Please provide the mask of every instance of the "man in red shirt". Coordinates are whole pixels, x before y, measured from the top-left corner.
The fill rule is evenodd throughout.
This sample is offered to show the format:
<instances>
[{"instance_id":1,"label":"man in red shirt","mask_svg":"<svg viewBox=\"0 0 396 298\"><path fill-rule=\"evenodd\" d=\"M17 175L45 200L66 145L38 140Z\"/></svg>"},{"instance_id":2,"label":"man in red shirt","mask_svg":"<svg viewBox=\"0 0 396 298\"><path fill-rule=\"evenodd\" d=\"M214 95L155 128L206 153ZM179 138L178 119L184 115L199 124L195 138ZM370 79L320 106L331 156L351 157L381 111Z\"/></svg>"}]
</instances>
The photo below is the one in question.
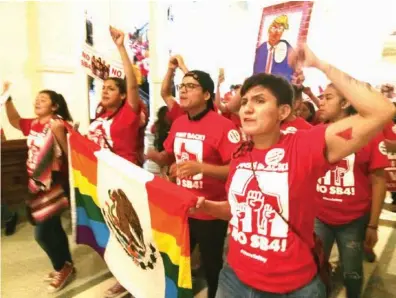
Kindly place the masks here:
<instances>
[{"instance_id":1,"label":"man in red shirt","mask_svg":"<svg viewBox=\"0 0 396 298\"><path fill-rule=\"evenodd\" d=\"M180 92L180 107L188 113L179 117L173 123L167 139L164 144L165 150L161 152L149 151L147 157L162 166L171 164L175 159L177 164L171 167L171 173L177 177L176 181L179 186L189 189L199 197L204 197L210 201L217 202L226 201L225 182L228 175L228 166L232 154L239 144L241 137L235 126L231 121L221 116L213 110L214 84L208 73L197 70L187 72L178 88ZM223 265L222 255L227 227L227 222L213 217L203 212L198 212L189 218L191 252L198 243L201 256L201 263L205 273L208 286L208 298L214 298L216 293L219 273Z\"/></svg>"}]
</instances>

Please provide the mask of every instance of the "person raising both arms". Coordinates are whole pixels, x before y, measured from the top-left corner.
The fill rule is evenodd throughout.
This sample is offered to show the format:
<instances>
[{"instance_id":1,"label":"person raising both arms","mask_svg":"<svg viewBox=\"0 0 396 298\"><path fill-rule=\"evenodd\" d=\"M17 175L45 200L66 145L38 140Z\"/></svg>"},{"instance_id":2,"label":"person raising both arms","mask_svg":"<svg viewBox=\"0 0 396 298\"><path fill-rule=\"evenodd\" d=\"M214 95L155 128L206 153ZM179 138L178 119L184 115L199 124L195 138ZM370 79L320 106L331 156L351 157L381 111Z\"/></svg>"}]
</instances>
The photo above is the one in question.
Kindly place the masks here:
<instances>
[{"instance_id":1,"label":"person raising both arms","mask_svg":"<svg viewBox=\"0 0 396 298\"><path fill-rule=\"evenodd\" d=\"M208 201L226 201L225 183L228 173L228 166L232 153L237 147L241 138L234 124L229 120L214 111L214 83L209 74L198 70L194 70L186 73L181 84L177 86L180 92L180 107L188 113L181 116L174 121L164 145L165 150L161 152L150 150L146 157L161 166L169 165L176 160L176 165L172 165L170 170L171 176L176 176L177 185L190 190L198 196L205 196ZM219 273L223 265L223 250L227 227L227 221L216 219L206 213L197 213L189 218L190 242L190 249L192 253L198 243L201 257L201 265L204 271L208 286L208 298L214 298L217 288Z\"/></svg>"},{"instance_id":2,"label":"person raising both arms","mask_svg":"<svg viewBox=\"0 0 396 298\"><path fill-rule=\"evenodd\" d=\"M120 78L110 77L103 82L103 86L100 104L97 118L90 124L87 136L88 138L103 148L107 148L116 154L141 167L142 162L139 158L141 154L141 136L140 129L146 120L142 118L142 102L139 96L138 85L132 65L124 45L124 33L114 27L110 27L110 34L120 54L122 61L126 78L125 80ZM105 292L105 298L115 297L128 292L118 282Z\"/></svg>"},{"instance_id":3,"label":"person raising both arms","mask_svg":"<svg viewBox=\"0 0 396 298\"><path fill-rule=\"evenodd\" d=\"M34 107L36 118L32 119L21 118L10 97L5 104L6 112L11 125L22 132L27 138L28 153L27 168L29 179L29 190L34 197L38 198L50 193L56 186L61 185L67 197L69 192L67 169L67 151L68 153L66 134L65 121L73 121L65 100L62 95L52 90L42 90L38 94L35 100ZM48 292L56 292L60 290L71 281L75 274L75 270L70 252L68 240L66 233L61 224L61 218L59 214L47 214L37 223L34 219L35 229L35 239L50 259L54 270L46 276L45 281L49 281ZM51 164L50 175L48 176L40 175L38 179L35 173L39 173L41 166L48 166L43 156L54 156ZM51 133L55 141L53 146L48 145L49 135ZM30 211L28 217L33 220ZM53 151L53 155L48 148Z\"/></svg>"},{"instance_id":4,"label":"person raising both arms","mask_svg":"<svg viewBox=\"0 0 396 298\"><path fill-rule=\"evenodd\" d=\"M267 74L257 74L247 79L241 89L242 104L240 114L243 130L252 140L244 143L235 154L231 162L227 184L228 202L216 202L200 197L195 208L191 212L203 212L224 220L229 220L232 227L229 245L228 260L220 274L217 298L246 297L252 295L263 298L270 297L326 297L326 288L318 274L318 269L312 249L314 245L314 221L316 214L314 203L317 182L332 165L360 149L379 133L383 127L393 116L395 109L393 105L380 94L365 84L356 80L324 61L317 58L307 45L302 44L290 56L290 64L294 67L313 67L321 70L344 96L357 110L357 114L328 125L316 126L309 130L300 130L293 134L282 134L280 126L282 121L290 115L293 98L293 88L285 79Z\"/></svg>"}]
</instances>

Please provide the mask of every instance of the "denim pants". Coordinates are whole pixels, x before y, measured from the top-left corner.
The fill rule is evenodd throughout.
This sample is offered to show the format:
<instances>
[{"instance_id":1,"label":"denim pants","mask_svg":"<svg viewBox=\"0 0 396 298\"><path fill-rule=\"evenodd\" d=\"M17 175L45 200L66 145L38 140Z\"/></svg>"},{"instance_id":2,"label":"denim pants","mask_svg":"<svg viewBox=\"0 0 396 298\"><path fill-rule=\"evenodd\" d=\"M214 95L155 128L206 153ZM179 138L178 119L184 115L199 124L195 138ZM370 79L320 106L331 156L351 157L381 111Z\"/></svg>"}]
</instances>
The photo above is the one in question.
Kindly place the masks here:
<instances>
[{"instance_id":1,"label":"denim pants","mask_svg":"<svg viewBox=\"0 0 396 298\"><path fill-rule=\"evenodd\" d=\"M205 275L208 287L208 298L214 298L217 290L220 271L223 266L223 254L224 244L228 223L228 222L221 220L200 220L192 218L189 218L190 240L190 250L192 252L197 244L199 244L201 262Z\"/></svg>"},{"instance_id":2,"label":"denim pants","mask_svg":"<svg viewBox=\"0 0 396 298\"><path fill-rule=\"evenodd\" d=\"M215 298L326 298L326 290L325 286L321 280L319 276L315 276L311 282L302 288L287 294L279 294L259 291L252 288L242 283L238 278L232 269L228 265L224 265L224 266L220 274L218 290Z\"/></svg>"},{"instance_id":3,"label":"denim pants","mask_svg":"<svg viewBox=\"0 0 396 298\"><path fill-rule=\"evenodd\" d=\"M363 275L364 245L365 233L369 218L369 215L365 215L347 224L334 226L326 224L318 219L315 220L315 233L322 239L324 248L325 256L329 258L334 241L336 241L339 252L342 265L344 284L346 288L348 298L358 298L361 294L363 282Z\"/></svg>"},{"instance_id":4,"label":"denim pants","mask_svg":"<svg viewBox=\"0 0 396 298\"><path fill-rule=\"evenodd\" d=\"M62 226L60 216L54 216L41 223L38 223L35 227L35 238L40 246L46 253L50 259L54 270L59 271L63 268L66 262L72 263L72 260L69 247L67 235Z\"/></svg>"}]
</instances>

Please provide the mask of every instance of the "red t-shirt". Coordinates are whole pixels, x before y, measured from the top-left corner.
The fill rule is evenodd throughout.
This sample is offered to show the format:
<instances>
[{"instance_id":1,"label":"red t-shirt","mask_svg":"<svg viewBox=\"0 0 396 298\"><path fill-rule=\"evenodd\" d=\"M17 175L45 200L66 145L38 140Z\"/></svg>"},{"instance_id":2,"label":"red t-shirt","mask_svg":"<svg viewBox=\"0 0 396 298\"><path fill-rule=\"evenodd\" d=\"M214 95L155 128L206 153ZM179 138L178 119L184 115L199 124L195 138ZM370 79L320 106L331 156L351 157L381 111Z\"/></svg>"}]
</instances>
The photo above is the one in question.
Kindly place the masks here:
<instances>
[{"instance_id":1,"label":"red t-shirt","mask_svg":"<svg viewBox=\"0 0 396 298\"><path fill-rule=\"evenodd\" d=\"M396 154L392 152L388 152L388 158L391 166L386 169L387 187L389 191L395 192L396 190ZM396 125L393 121L389 123L384 127L383 132L385 139L392 142L396 141Z\"/></svg>"},{"instance_id":2,"label":"red t-shirt","mask_svg":"<svg viewBox=\"0 0 396 298\"><path fill-rule=\"evenodd\" d=\"M111 113L105 113L96 119L90 124L87 136L88 138L103 148L109 148L109 144L111 146L111 150L116 154L131 162L136 164L138 163L139 149L139 137L140 111L137 114L127 102L120 109L115 116L108 120L107 119Z\"/></svg>"},{"instance_id":3,"label":"red t-shirt","mask_svg":"<svg viewBox=\"0 0 396 298\"><path fill-rule=\"evenodd\" d=\"M395 141L396 141L396 124L392 123L394 122L392 121L385 126L383 130L383 134L386 140Z\"/></svg>"},{"instance_id":4,"label":"red t-shirt","mask_svg":"<svg viewBox=\"0 0 396 298\"><path fill-rule=\"evenodd\" d=\"M330 225L340 225L348 223L362 216L370 211L372 191L370 176L370 172L377 169L383 169L389 166L383 133L381 133L356 153L350 155L334 165L323 177L318 180L316 196L318 211L317 217L322 221Z\"/></svg>"},{"instance_id":5,"label":"red t-shirt","mask_svg":"<svg viewBox=\"0 0 396 298\"><path fill-rule=\"evenodd\" d=\"M179 103L175 102L174 103L171 109L166 113L166 117L167 117L170 123L172 123L178 118L181 116L186 114L186 112L180 107Z\"/></svg>"},{"instance_id":6,"label":"red t-shirt","mask_svg":"<svg viewBox=\"0 0 396 298\"><path fill-rule=\"evenodd\" d=\"M232 216L230 221L231 235L229 242L228 262L238 277L245 284L258 290L274 293L287 293L298 289L308 284L317 273L317 268L309 247L313 247L314 218L315 218L314 198L317 179L324 174L329 165L325 157L325 126L320 126L307 130L299 131L294 134L283 134L277 144L266 150L253 149L250 160L249 152L232 160L230 166L230 172L227 183L228 195ZM305 242L293 233L289 227L275 211L280 212L283 216L303 238ZM255 165L257 178L261 185L261 190L259 189L251 167L251 160Z\"/></svg>"},{"instance_id":7,"label":"red t-shirt","mask_svg":"<svg viewBox=\"0 0 396 298\"><path fill-rule=\"evenodd\" d=\"M27 136L28 155L27 162L27 170L29 175L31 175L35 169L37 165L37 159L44 144L46 135L44 131L46 124L42 124L35 119L20 119L19 125L24 136ZM62 162L62 151L59 146L55 146L55 153L59 160L58 164L59 166L59 171L66 175L67 173L67 164Z\"/></svg>"},{"instance_id":8,"label":"red t-shirt","mask_svg":"<svg viewBox=\"0 0 396 298\"><path fill-rule=\"evenodd\" d=\"M166 116L170 123L172 123L178 118L181 116L185 115L186 113L180 106L178 102L175 101L172 107L166 114ZM217 107L215 105L214 110L217 114L218 110Z\"/></svg>"},{"instance_id":9,"label":"red t-shirt","mask_svg":"<svg viewBox=\"0 0 396 298\"><path fill-rule=\"evenodd\" d=\"M299 130L304 130L311 129L312 127L312 125L300 117L296 117L296 119L287 122L283 122L280 127L282 132L287 134L288 133L294 133Z\"/></svg>"},{"instance_id":10,"label":"red t-shirt","mask_svg":"<svg viewBox=\"0 0 396 298\"><path fill-rule=\"evenodd\" d=\"M216 165L225 165L230 162L232 153L235 151L240 141L240 136L232 122L213 111L209 111L204 117L197 121L193 121L189 120L187 115L178 118L173 124L164 145L165 151L174 155L177 163L190 160ZM177 185L188 189L198 196L204 196L207 200L220 201L226 200L225 184L222 180L200 174L183 179L177 178ZM203 213L195 213L193 218L209 220L215 218Z\"/></svg>"}]
</instances>

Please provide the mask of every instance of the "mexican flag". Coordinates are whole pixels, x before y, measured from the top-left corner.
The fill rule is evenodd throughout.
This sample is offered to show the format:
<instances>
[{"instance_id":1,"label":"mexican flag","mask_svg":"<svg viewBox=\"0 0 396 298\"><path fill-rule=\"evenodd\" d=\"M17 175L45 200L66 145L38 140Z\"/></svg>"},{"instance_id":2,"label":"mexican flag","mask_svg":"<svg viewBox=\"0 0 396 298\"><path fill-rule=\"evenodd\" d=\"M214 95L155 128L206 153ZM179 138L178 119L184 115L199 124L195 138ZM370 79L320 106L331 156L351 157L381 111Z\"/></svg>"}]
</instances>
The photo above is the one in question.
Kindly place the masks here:
<instances>
[{"instance_id":1,"label":"mexican flag","mask_svg":"<svg viewBox=\"0 0 396 298\"><path fill-rule=\"evenodd\" d=\"M69 160L71 195L74 233L77 243L89 245L103 257L109 269L120 283L134 296L147 298L172 297L193 297L192 288L188 224L188 209L196 204L196 198L193 194L138 167L109 151L101 150L98 146L76 132L69 134Z\"/></svg>"}]
</instances>

